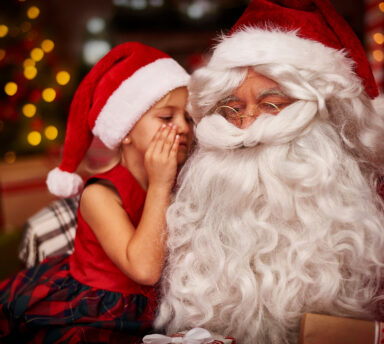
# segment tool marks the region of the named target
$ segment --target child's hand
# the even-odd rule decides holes
[[[175,181],[177,170],[177,156],[179,141],[179,135],[177,135],[177,129],[175,125],[171,124],[161,126],[154,136],[145,154],[145,158],[144,165],[147,172],[149,185],[163,186],[170,189],[173,187]]]

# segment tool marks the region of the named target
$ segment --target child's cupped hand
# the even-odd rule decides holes
[[[165,125],[164,123],[158,130],[154,136],[145,154],[144,164],[148,177],[149,185],[154,185],[167,188],[171,190],[175,182],[177,171],[177,156],[179,141],[179,135],[177,135],[177,127],[172,124]]]

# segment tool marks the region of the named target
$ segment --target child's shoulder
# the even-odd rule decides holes
[[[86,186],[83,191],[81,196],[80,203],[80,207],[82,211],[86,207],[90,207],[102,210],[106,204],[111,204],[116,203],[121,204],[121,199],[119,194],[116,188],[112,182],[108,180],[102,179],[97,179],[92,183]]]

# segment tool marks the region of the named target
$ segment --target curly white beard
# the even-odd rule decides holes
[[[317,107],[312,102],[297,102],[277,116],[261,116],[246,130],[239,130],[216,115],[204,118],[197,127],[198,148],[183,169],[179,178],[177,195],[167,214],[169,229],[168,243],[169,255],[162,282],[162,298],[155,326],[173,332],[199,326],[218,333],[235,337],[240,344],[271,343],[296,343],[300,318],[306,312],[315,312],[372,319],[372,300],[376,293],[382,273],[384,233],[384,217],[378,209],[381,203],[375,192],[375,187],[362,173],[357,163],[344,149],[335,129],[325,121],[315,118]]]

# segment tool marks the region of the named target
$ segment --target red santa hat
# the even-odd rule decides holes
[[[336,11],[329,0],[253,0],[232,29],[229,36],[225,37],[216,47],[208,65],[212,67],[231,68],[249,66],[267,63],[285,63],[297,67],[319,72],[341,74],[353,82],[357,81],[356,74],[360,79],[366,92],[372,99],[378,95],[378,89],[363,48],[359,40],[347,23]]]
[[[115,47],[95,65],[82,81],[77,90],[72,101],[68,120],[62,161],[59,167],[54,169],[48,174],[47,185],[50,192],[61,197],[68,197],[76,194],[81,190],[83,183],[82,178],[74,173],[85,155],[94,136],[98,137],[108,148],[112,149],[116,148],[144,113],[169,92],[178,87],[187,86],[189,79],[189,75],[177,62],[161,51],[137,42],[128,42]]]

